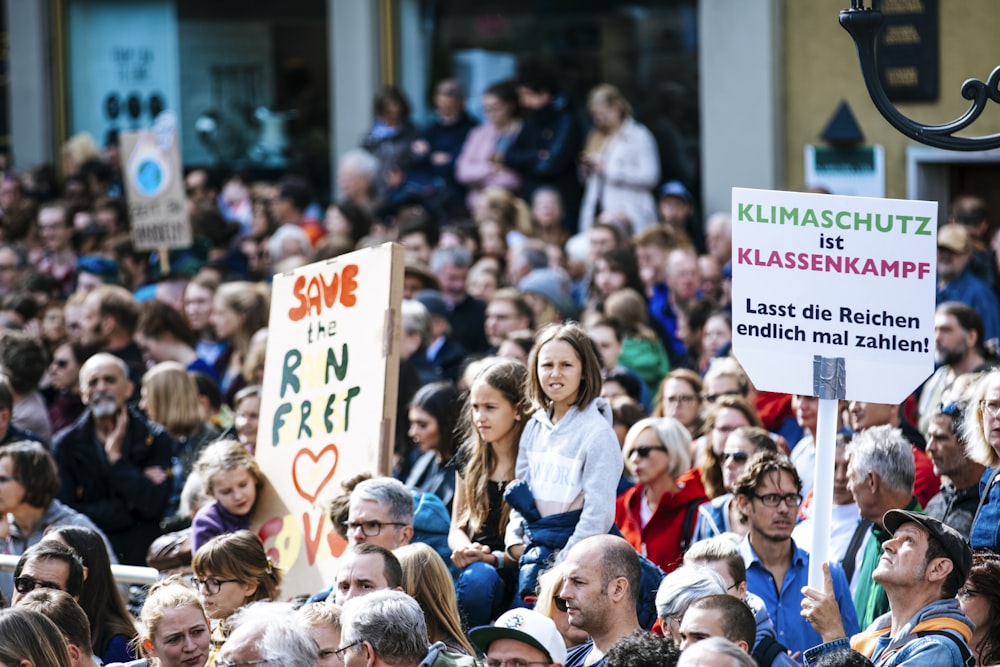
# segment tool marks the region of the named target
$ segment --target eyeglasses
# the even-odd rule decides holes
[[[4,484],[9,482],[16,481],[16,478],[11,476],[5,475],[0,475],[0,484]]]
[[[723,460],[727,461],[731,459],[738,463],[744,463],[749,460],[749,455],[747,452],[739,451],[733,451],[731,452],[723,452]]]
[[[1000,412],[1000,402],[983,400],[979,402],[981,410],[985,416],[992,418],[996,418]]]
[[[561,612],[566,612],[568,608],[566,600],[558,596],[553,596],[553,603],[557,610]]]
[[[207,579],[191,578],[192,583],[198,591],[204,590],[205,593],[209,595],[214,595],[218,594],[223,584],[228,583],[238,582],[237,579],[222,580],[217,578],[205,578]],[[246,663],[238,663],[242,664]]]
[[[401,527],[408,524],[397,522],[364,521],[362,522],[346,522],[345,525],[349,533],[360,529],[363,535],[367,537],[375,537],[381,534],[383,526],[390,526]]]
[[[783,495],[779,494],[762,494],[764,495],[753,494],[755,498],[761,501],[762,504],[769,507],[777,507],[783,502],[789,507],[797,507],[801,504],[803,497],[797,493]]]
[[[52,582],[37,580],[29,576],[21,576],[14,579],[14,586],[16,591],[21,594],[27,594],[38,588],[42,588],[56,590],[64,590],[63,586]]]
[[[631,449],[629,456],[634,454],[641,458],[645,458],[649,456],[651,452],[658,451],[667,452],[666,448],[662,446],[638,446]]]
[[[667,403],[672,404],[681,404],[695,402],[697,399],[697,397],[693,395],[677,395],[673,396],[665,396],[663,400]]]
[[[980,595],[980,592],[970,588],[966,586],[959,589],[958,596],[961,600],[966,601],[970,598],[974,596]]]
[[[528,661],[517,658],[500,660],[491,658],[487,658],[484,664],[488,667],[527,667],[530,665],[549,665],[554,664],[550,661]]]
[[[704,399],[710,403],[714,403],[718,398],[725,396],[735,396],[742,395],[739,390],[731,390],[710,394],[705,394]]]
[[[217,658],[214,664],[218,667],[235,667],[249,665],[259,665],[271,662],[271,659],[258,659],[242,661],[234,661]]]
[[[358,640],[346,646],[338,648],[334,652],[339,660],[344,663],[344,655],[346,651],[358,645],[362,644],[362,640]]]

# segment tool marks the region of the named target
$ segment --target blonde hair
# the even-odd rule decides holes
[[[173,361],[165,361],[154,366],[145,373],[142,382],[148,414],[152,420],[162,425],[173,438],[188,437],[195,433],[202,423],[201,411],[198,401],[198,388],[195,381],[180,363]]]
[[[195,465],[195,470],[202,480],[204,491],[207,495],[213,496],[213,477],[221,473],[241,469],[245,470],[254,478],[257,491],[261,490],[265,478],[257,461],[242,443],[235,440],[220,440],[209,445],[201,452]]]
[[[303,606],[296,612],[296,619],[299,624],[308,627],[328,627],[336,632],[340,632],[342,628],[341,617],[341,607],[329,601],[317,601]]]
[[[971,398],[965,409],[962,430],[964,436],[966,452],[969,458],[983,465],[991,468],[1000,465],[1000,455],[990,444],[984,431],[983,423],[983,403],[986,394],[990,387],[1000,384],[1000,370],[994,369],[984,374],[969,394]]]
[[[402,571],[402,586],[405,592],[417,601],[424,613],[429,640],[450,642],[461,646],[470,655],[475,655],[475,650],[465,636],[461,624],[453,580],[440,556],[425,543],[412,543],[398,548],[393,552],[399,561]]]
[[[248,530],[240,530],[235,532],[216,536],[200,547],[193,556],[192,569],[199,578],[204,578],[209,575],[221,578],[233,579],[242,584],[257,584],[255,591],[246,599],[244,604],[261,600],[275,600],[279,599],[282,574],[265,552],[263,544],[258,536]]]
[[[629,429],[625,437],[623,448],[626,463],[631,471],[630,453],[641,433],[647,430],[652,430],[656,435],[658,440],[665,449],[669,460],[669,468],[668,473],[672,478],[676,478],[688,471],[691,467],[690,444],[692,439],[690,433],[678,420],[668,417],[652,417],[640,420]]]
[[[179,575],[173,575],[153,584],[150,588],[138,618],[140,631],[133,643],[137,655],[148,658],[150,654],[148,647],[152,643],[158,626],[167,612],[180,608],[187,607],[197,609],[205,619],[206,626],[210,625],[199,597],[195,591],[187,585]]]
[[[488,186],[479,193],[479,203],[489,211],[489,215],[482,220],[476,221],[481,223],[485,220],[494,220],[499,224],[505,236],[508,231],[515,230],[529,237],[534,236],[530,209],[525,201],[517,197],[505,188],[494,186]]]
[[[242,319],[231,341],[234,351],[243,356],[247,351],[251,337],[260,329],[268,325],[270,301],[270,291],[267,285],[246,281],[237,281],[220,284],[215,293],[215,299],[221,302],[223,306],[234,313]]]

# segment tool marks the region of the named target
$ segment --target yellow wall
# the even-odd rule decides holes
[[[890,126],[875,109],[864,87],[853,42],[838,21],[839,11],[850,6],[849,0],[783,0],[783,41],[786,188],[801,189],[804,185],[804,145],[821,143],[819,135],[842,100],[846,100],[855,116],[868,144],[883,144],[886,155],[886,195],[891,198],[906,198],[905,150],[908,145],[915,144]],[[995,0],[940,0],[939,54],[940,72],[938,102],[901,104],[898,108],[907,116],[924,123],[947,123],[968,109],[968,102],[960,96],[961,85],[966,79],[975,78],[985,81],[993,69],[1000,64],[1000,40],[996,36],[1000,23],[1000,4]],[[1000,105],[991,102],[982,116],[963,136],[977,136],[1000,133]]]

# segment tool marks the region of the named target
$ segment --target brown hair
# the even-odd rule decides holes
[[[720,412],[725,408],[737,410],[745,416],[751,426],[763,427],[762,421],[753,406],[746,400],[737,396],[727,395],[719,398],[715,403],[710,406],[705,422],[706,443],[703,449],[699,466],[702,471],[702,478],[708,497],[714,498],[727,492],[723,482],[721,466],[721,461],[715,453],[711,440],[711,435]]]
[[[571,346],[581,362],[581,380],[574,405],[581,410],[600,395],[602,385],[601,366],[593,346],[584,329],[576,322],[571,321],[564,323],[553,323],[540,330],[536,336],[534,345],[529,356],[528,369],[528,396],[537,408],[547,408],[551,400],[545,395],[538,373],[538,358],[541,348],[549,342],[558,341],[564,342]]]
[[[248,530],[241,530],[214,537],[197,550],[192,561],[192,568],[198,577],[203,578],[210,575],[222,578],[234,579],[243,584],[257,583],[256,591],[244,602],[248,603],[260,600],[277,600],[280,594],[281,572],[266,554],[263,544],[258,536]]]

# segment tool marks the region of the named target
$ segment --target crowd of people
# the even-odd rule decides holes
[[[424,126],[412,120],[406,95],[389,86],[374,101],[372,130],[337,165],[337,200],[317,202],[308,183],[290,173],[271,183],[197,168],[185,175],[194,244],[162,255],[133,250],[115,145],[102,151],[84,134],[66,142],[61,181],[48,170],[6,171],[0,189],[0,527],[4,553],[21,557],[12,576],[0,574],[0,590],[13,609],[0,611],[0,663],[25,665],[334,665],[564,667],[671,665],[1000,665],[1000,406],[998,262],[984,200],[967,194],[956,198],[938,236],[937,371],[900,406],[846,401],[839,413],[830,555],[821,586],[809,586],[817,398],[757,391],[731,352],[731,221],[724,212],[702,218],[685,183],[662,177],[656,140],[614,86],[600,84],[587,99],[588,122],[540,68],[485,89],[482,122],[467,114],[461,84],[449,79],[435,86],[433,117]],[[287,601],[280,591],[283,575],[250,527],[266,476],[254,458],[267,341],[270,276],[388,240],[402,244],[405,256],[396,434],[390,476],[359,471],[330,502],[331,523],[348,542],[330,586],[305,600]],[[113,563],[154,565],[166,576],[129,606],[110,570]]]

